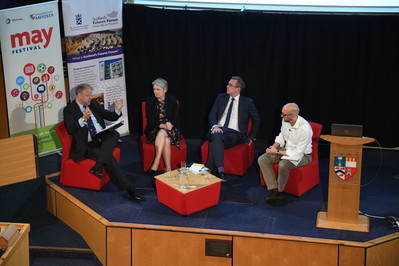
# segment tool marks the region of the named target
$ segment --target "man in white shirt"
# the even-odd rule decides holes
[[[265,153],[258,158],[258,163],[262,172],[268,190],[271,191],[269,195],[266,199],[266,202],[273,203],[280,201],[285,198],[283,192],[288,179],[290,170],[294,168],[308,164],[312,161],[311,155],[312,151],[312,138],[313,132],[311,126],[303,117],[299,116],[299,108],[297,104],[293,103],[289,103],[283,106],[281,114],[282,120],[281,130],[273,145],[267,148]],[[272,166],[274,163],[278,163],[278,176],[276,177]]]

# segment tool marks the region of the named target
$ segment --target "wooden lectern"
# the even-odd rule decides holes
[[[326,135],[322,135],[321,138],[330,142],[331,144],[330,156],[329,177],[328,206],[327,212],[323,211],[318,212],[316,227],[367,232],[369,231],[369,218],[363,215],[359,215],[360,193],[362,158],[362,145],[368,143],[373,142],[374,138],[360,137],[347,137]]]
[[[3,244],[1,248],[5,248],[5,252],[0,256],[0,266],[23,265],[30,265],[29,260],[29,237],[30,225],[20,223],[12,224],[0,222],[0,235],[1,243],[6,244],[6,248]]]

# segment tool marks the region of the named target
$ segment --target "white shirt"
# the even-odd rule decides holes
[[[92,120],[97,132],[101,130],[103,129],[96,119],[94,115],[91,115]],[[82,117],[81,119],[80,117],[79,122],[80,126],[82,127],[87,125],[87,122],[84,122]],[[85,109],[83,105],[77,102],[75,103],[77,103],[79,107],[83,114]],[[88,141],[89,141],[93,140],[91,138],[90,132],[88,132]]]
[[[296,122],[293,126],[288,122],[284,122],[284,118],[282,121],[281,131],[279,135],[276,137],[275,142],[279,143],[281,147],[285,147],[287,156],[282,156],[282,159],[290,160],[296,167],[305,154],[312,154],[312,138],[313,132],[311,127],[309,123],[305,119],[299,116]]]
[[[238,111],[239,99],[240,95],[236,95],[238,96],[234,97],[234,103],[233,106],[228,127],[229,128],[234,130],[239,131],[238,124]],[[231,100],[233,97],[230,97],[227,105],[225,110],[218,123],[219,128],[220,127],[224,127],[223,126],[225,122],[229,107],[231,103]]]

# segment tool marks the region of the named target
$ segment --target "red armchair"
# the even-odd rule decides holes
[[[244,143],[236,145],[230,148],[224,150],[224,169],[225,173],[243,176],[248,169],[252,164],[254,160],[254,144],[253,142],[249,145]],[[201,146],[201,159],[203,164],[207,163],[208,156],[209,142],[207,139]],[[251,132],[252,128],[252,120],[250,119],[249,121],[247,135]]]
[[[143,130],[142,135],[140,138],[140,152],[142,160],[142,166],[144,171],[148,171],[151,166],[155,156],[155,144],[148,144],[146,135],[144,133],[147,124],[146,107],[146,101],[143,101],[141,105],[142,111],[142,126]],[[175,147],[177,146],[171,145],[171,166],[172,170],[177,168],[181,161],[186,161],[187,155],[187,147],[184,137],[180,141],[180,150]],[[162,156],[157,170],[165,168],[164,162]]]
[[[62,146],[62,154],[61,165],[60,182],[62,185],[67,186],[83,188],[94,190],[100,190],[105,184],[109,182],[110,178],[108,174],[103,170],[104,176],[103,178],[99,178],[93,174],[88,171],[95,165],[95,161],[90,159],[83,159],[75,163],[69,156],[72,142],[72,137],[67,131],[64,124],[64,121],[62,121],[54,128],[61,142]],[[113,152],[115,158],[119,163],[120,159],[120,148],[115,148]]]
[[[295,168],[290,170],[289,177],[284,191],[293,195],[300,196],[307,191],[319,183],[319,173],[318,150],[318,143],[322,128],[322,125],[314,122],[309,122],[310,126],[311,126],[313,131],[312,142],[312,161],[310,164]],[[260,170],[260,181],[262,186],[266,186],[263,176]],[[278,163],[272,165],[274,170],[277,176],[278,170]]]

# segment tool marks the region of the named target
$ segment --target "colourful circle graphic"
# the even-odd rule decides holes
[[[50,68],[49,66],[47,70],[49,74],[53,74],[55,72],[55,68],[52,66],[50,66]]]
[[[27,101],[28,100],[30,95],[29,96],[29,92],[25,91],[20,94],[20,99],[23,101]]]
[[[40,93],[44,93],[46,89],[46,86],[44,84],[40,84],[37,88],[37,92]]]
[[[13,97],[17,97],[19,94],[19,89],[16,89],[16,88],[12,90],[11,93],[12,98]]]
[[[29,63],[25,65],[23,69],[25,75],[30,76],[34,74],[35,72],[35,66],[33,64]]]
[[[42,81],[44,82],[48,82],[50,79],[50,75],[46,73],[47,74],[43,74],[42,77]]]
[[[63,92],[61,91],[57,91],[55,95],[56,98],[58,99],[62,98],[63,94]]]
[[[35,76],[32,80],[32,83],[36,85],[40,83],[40,78],[36,76],[36,78]]]
[[[25,80],[23,76],[18,76],[16,79],[16,84],[20,86],[21,85],[25,82]]]
[[[34,109],[30,106],[26,106],[25,108],[25,112],[28,113],[29,113]]]
[[[48,87],[49,91],[54,91],[56,89],[56,85],[54,84],[50,84]]]
[[[26,90],[30,88],[30,85],[27,83],[26,83],[22,86],[24,90]]]
[[[37,71],[40,73],[44,73],[45,72],[47,68],[45,64],[44,63],[40,63],[37,67]]]

